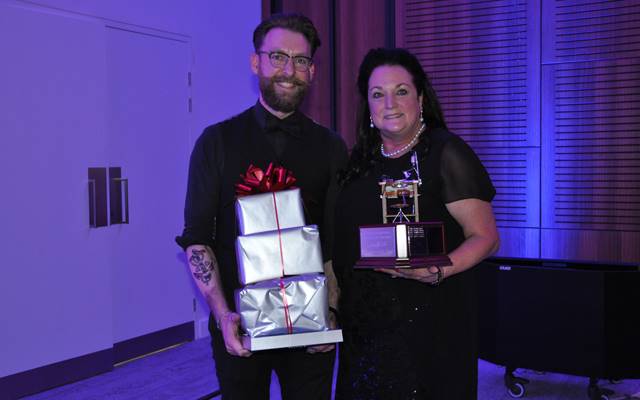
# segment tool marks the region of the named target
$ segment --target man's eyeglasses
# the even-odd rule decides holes
[[[308,71],[313,63],[312,59],[310,57],[302,56],[290,56],[284,53],[276,51],[272,52],[261,51],[257,51],[256,54],[267,54],[269,58],[271,65],[275,68],[284,68],[291,58],[293,61],[293,66],[295,70],[302,72]]]

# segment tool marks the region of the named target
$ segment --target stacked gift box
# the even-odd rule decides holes
[[[240,234],[236,242],[239,280],[244,287],[236,291],[236,309],[241,317],[241,325],[244,332],[243,345],[250,350],[302,346],[342,341],[341,330],[329,330],[328,305],[328,291],[323,270],[323,263],[318,226],[305,224],[302,202],[299,189],[288,189],[237,197],[236,209]]]

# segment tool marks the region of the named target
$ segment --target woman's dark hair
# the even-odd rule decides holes
[[[274,14],[259,24],[254,31],[253,36],[253,41],[255,52],[259,51],[261,47],[265,37],[270,30],[274,28],[280,28],[285,29],[302,34],[308,42],[311,48],[311,56],[314,56],[316,50],[321,44],[317,30],[310,19],[304,15],[292,13],[286,14]]]
[[[417,95],[423,95],[422,105],[424,121],[427,127],[420,136],[420,140],[416,148],[426,152],[428,148],[428,133],[435,128],[447,128],[438,98],[426,74],[417,58],[407,50],[399,48],[377,48],[369,51],[364,58],[360,66],[357,82],[358,91],[360,95],[357,113],[357,137],[347,167],[340,173],[339,182],[343,185],[359,176],[367,174],[381,158],[379,149],[381,141],[378,129],[370,127],[370,112],[368,102],[368,85],[371,74],[378,66],[401,66],[412,76],[412,81],[417,90]]]

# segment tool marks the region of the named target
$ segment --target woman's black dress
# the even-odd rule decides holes
[[[403,178],[403,171],[411,169],[409,153],[397,159],[381,159],[369,173],[345,185],[336,204],[334,266],[341,290],[341,322],[344,338],[340,351],[337,399],[402,399],[467,400],[476,398],[477,368],[475,282],[473,269],[446,279],[438,288],[409,279],[392,279],[390,275],[370,270],[353,270],[352,266],[359,257],[359,225],[382,223],[379,180],[384,175],[394,179]],[[444,220],[447,248],[449,252],[465,241],[462,229],[447,211],[444,204],[473,197],[490,202],[496,192],[484,168],[471,148],[457,136],[442,128],[428,133],[428,138],[416,145],[422,181],[419,202],[421,221]]]

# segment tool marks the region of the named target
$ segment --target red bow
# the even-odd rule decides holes
[[[242,182],[236,184],[236,192],[237,196],[243,196],[261,193],[279,191],[292,188],[296,180],[291,171],[288,170],[281,166],[275,166],[271,162],[265,171],[251,164],[244,175],[240,175]]]

